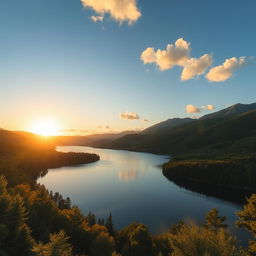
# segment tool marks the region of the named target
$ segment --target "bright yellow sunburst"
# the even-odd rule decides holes
[[[31,131],[32,132],[39,135],[46,136],[54,136],[59,134],[59,128],[58,123],[53,119],[47,118],[43,118],[34,122],[32,126]]]

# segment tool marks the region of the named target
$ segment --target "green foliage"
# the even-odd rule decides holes
[[[1,189],[0,194],[0,242],[2,251],[10,256],[16,256],[18,252],[21,255],[31,255],[31,249],[34,243],[34,239],[32,238],[30,229],[25,222],[27,219],[27,213],[24,204],[23,199],[18,195],[13,195],[8,191],[7,186],[7,181],[2,175],[0,178],[0,185]]]
[[[197,226],[193,224],[187,225],[182,222],[172,226],[169,232],[156,236],[152,236],[145,225],[137,223],[133,223],[118,232],[114,230],[112,214],[105,220],[100,218],[97,225],[95,214],[90,213],[85,217],[78,207],[72,206],[70,198],[65,199],[58,193],[49,192],[44,186],[36,184],[36,178],[50,167],[56,166],[83,163],[97,160],[99,156],[86,154],[64,154],[56,152],[51,144],[47,145],[37,138],[27,134],[12,133],[4,132],[4,138],[0,130],[0,139],[6,147],[6,151],[1,147],[0,152],[0,173],[5,174],[7,178],[0,174],[0,256],[65,256],[78,255],[101,256],[239,256],[247,254],[239,248],[235,239],[225,229],[225,217],[219,216],[216,209],[211,210],[206,217],[205,225]],[[189,173],[195,173],[201,178],[207,176],[208,180],[213,178],[214,182],[234,183],[240,179],[240,184],[254,184],[254,168],[255,160],[251,157],[247,157],[242,164],[246,169],[246,174],[241,174],[239,168],[233,168],[242,158],[238,159],[232,167],[232,179],[230,179],[230,170],[226,171],[218,167],[226,165],[227,160],[201,161],[199,165],[204,167],[198,170],[198,163],[193,162],[194,167],[187,172],[189,178]],[[253,196],[248,202],[243,211],[238,213],[240,220],[237,225],[246,227],[256,238],[256,196]],[[256,253],[256,243],[251,241],[250,246],[251,253]],[[204,173],[205,165],[207,170],[211,170],[211,166],[214,166],[212,172]],[[8,145],[9,138],[16,139],[14,144],[12,140]],[[12,182],[8,188],[7,180]],[[171,164],[179,166],[176,161]],[[216,167],[221,170],[216,172]],[[230,158],[231,162],[235,160]]]
[[[207,119],[202,119],[191,122],[173,127],[164,130],[164,133],[161,129],[151,134],[143,134],[143,133],[127,135],[107,143],[103,143],[103,147],[119,149],[125,149],[129,150],[150,152],[154,153],[175,155],[182,154],[201,154],[211,156],[234,153],[238,155],[250,153],[255,153],[256,131],[256,111],[249,112],[232,116],[219,117]],[[96,146],[101,147],[101,145]]]
[[[200,184],[206,184],[218,187],[249,191],[251,190],[255,190],[256,178],[255,167],[256,169],[256,158],[252,156],[230,157],[226,159],[177,159],[172,160],[163,166],[163,173],[167,178],[171,180],[180,182],[185,184],[189,182],[193,182],[200,186]]]

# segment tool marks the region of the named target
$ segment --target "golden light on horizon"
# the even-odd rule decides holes
[[[56,120],[48,118],[41,118],[43,119],[36,120],[32,125],[30,131],[33,133],[44,136],[54,136],[59,135],[59,126]]]

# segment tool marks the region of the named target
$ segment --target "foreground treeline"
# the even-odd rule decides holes
[[[224,217],[219,216],[217,210],[213,209],[206,215],[205,222],[201,225],[181,222],[171,227],[168,232],[156,236],[152,236],[145,225],[137,223],[133,223],[119,231],[114,230],[111,214],[106,220],[96,218],[94,214],[90,213],[85,217],[78,208],[71,205],[70,198],[64,199],[57,193],[48,192],[44,186],[37,185],[33,188],[26,184],[20,184],[13,187],[8,187],[4,176],[0,176],[0,255],[17,256],[69,256],[73,255],[106,256],[241,256],[256,255],[256,241],[251,241],[248,248],[241,248],[237,240],[228,231]],[[239,220],[236,225],[246,227],[256,238],[256,194],[249,200],[243,211],[238,212]]]

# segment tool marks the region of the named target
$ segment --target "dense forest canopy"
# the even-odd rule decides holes
[[[27,256],[31,255],[44,256],[69,256],[74,255],[109,256],[193,256],[218,255],[222,256],[233,255],[252,255],[256,252],[254,242],[250,242],[249,248],[241,248],[238,241],[230,234],[225,223],[225,217],[220,216],[216,209],[211,210],[207,215],[205,221],[202,225],[181,222],[170,227],[169,231],[163,234],[155,235],[150,234],[146,226],[140,223],[132,223],[121,230],[115,230],[111,213],[107,219],[98,219],[92,212],[85,216],[78,207],[72,205],[70,198],[64,198],[57,192],[48,191],[44,186],[36,183],[37,176],[50,167],[65,165],[86,163],[99,160],[99,156],[90,154],[62,153],[56,152],[52,143],[44,140],[40,137],[28,134],[1,131],[0,140],[6,146],[1,148],[0,177],[0,255],[17,256]],[[240,219],[237,225],[245,227],[255,236],[255,218],[256,210],[254,206],[255,195],[248,202],[244,210],[238,213]]]

